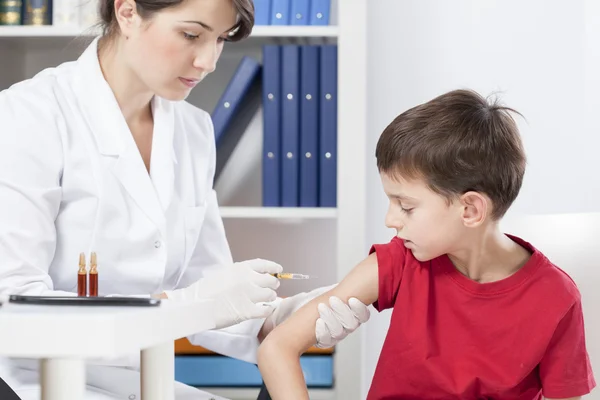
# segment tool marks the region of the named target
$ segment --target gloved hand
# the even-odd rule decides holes
[[[269,260],[256,259],[225,266],[219,266],[207,270],[202,278],[195,283],[185,288],[165,292],[168,298],[175,301],[212,300],[214,304],[214,319],[217,330],[249,319],[258,318],[264,318],[272,314],[274,307],[270,305],[262,304],[276,299],[276,290],[280,283],[278,279],[269,274],[282,272],[282,266]]]
[[[334,346],[359,327],[363,323],[367,322],[370,317],[370,312],[366,305],[356,298],[350,298],[347,304],[333,295],[329,300],[329,307],[322,302],[318,306],[320,317],[316,322],[316,334],[317,342],[316,347],[323,348],[329,348]]]
[[[366,305],[354,297],[349,300],[348,305],[338,298],[334,296],[329,299],[330,309],[328,305],[321,303],[318,307],[320,317],[316,322],[315,333],[317,341],[316,347],[327,348],[332,347],[355,330],[363,323],[367,322],[370,317],[370,313]],[[302,293],[283,299],[272,314],[266,319],[261,332],[264,337],[277,326],[287,319],[292,314],[310,301],[335,287],[336,285],[326,287],[318,288],[306,293]]]

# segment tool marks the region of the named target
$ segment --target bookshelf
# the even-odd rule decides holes
[[[254,129],[246,134],[238,146],[243,149],[233,157],[238,165],[225,170],[216,186],[221,206],[220,210],[231,247],[235,259],[266,258],[282,263],[288,270],[316,275],[321,279],[313,281],[282,282],[281,295],[286,296],[336,282],[345,276],[367,254],[366,229],[366,171],[372,157],[366,154],[367,144],[366,116],[367,110],[367,45],[366,40],[367,0],[332,0],[332,26],[256,26],[249,40],[226,47],[216,71],[197,87],[189,98],[190,102],[210,112],[231,76],[241,56],[245,54],[260,57],[261,45],[265,43],[338,43],[338,123],[337,208],[260,208],[260,182],[255,167],[260,155],[261,115],[257,115]],[[15,82],[31,77],[43,69],[77,58],[96,31],[53,27],[0,26],[0,91]],[[361,398],[364,343],[359,330],[337,346],[334,355],[334,389],[311,390],[311,398],[326,400],[352,400]],[[208,388],[209,392],[234,400],[255,400],[259,388]]]

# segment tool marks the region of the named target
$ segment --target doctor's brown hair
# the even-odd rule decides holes
[[[249,36],[254,25],[254,7],[253,0],[231,0],[239,16],[238,22],[232,31],[235,33],[227,39],[231,41],[238,41]],[[114,0],[100,0],[100,8],[99,8],[101,24],[104,36],[111,36],[117,33],[118,27],[115,15],[115,9]],[[136,0],[137,13],[144,19],[150,18],[155,13],[167,8],[178,6],[186,0]]]
[[[510,112],[522,115],[512,109],[487,100],[475,92],[468,90],[454,90],[406,111],[394,119],[386,128],[379,139],[376,149],[377,168],[392,177],[399,175],[406,179],[423,179],[433,191],[443,196],[449,201],[469,191],[474,191],[487,195],[492,201],[491,217],[496,220],[503,216],[517,197],[521,187],[526,165],[526,158],[517,125]]]

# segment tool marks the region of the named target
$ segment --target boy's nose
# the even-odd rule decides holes
[[[390,210],[388,210],[385,220],[385,224],[387,228],[394,229],[398,230],[398,231],[402,229],[403,225],[401,218]]]

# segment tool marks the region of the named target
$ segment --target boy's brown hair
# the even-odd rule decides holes
[[[454,90],[406,111],[394,119],[386,128],[379,139],[376,150],[377,165],[379,170],[393,177],[400,175],[406,179],[424,179],[432,190],[450,200],[468,191],[476,191],[487,195],[493,202],[492,219],[501,219],[518,195],[522,184],[526,163],[526,158],[517,125],[510,113],[517,111],[494,102],[490,103],[478,93],[468,90]]]

